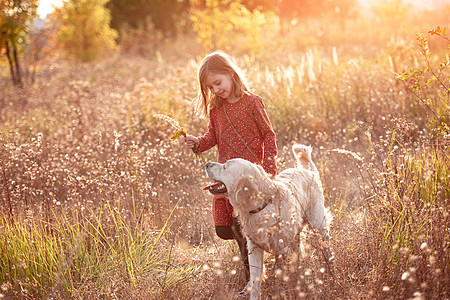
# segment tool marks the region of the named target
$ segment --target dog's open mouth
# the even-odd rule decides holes
[[[215,195],[219,194],[223,194],[227,192],[227,188],[226,188],[225,184],[219,181],[217,181],[215,182],[210,184],[203,188],[203,190],[209,190],[209,192]]]

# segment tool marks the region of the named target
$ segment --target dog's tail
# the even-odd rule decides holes
[[[312,148],[313,147],[304,145],[298,144],[294,144],[292,148],[294,155],[296,159],[296,164],[297,168],[303,168],[318,173],[318,171],[315,165],[312,160]]]

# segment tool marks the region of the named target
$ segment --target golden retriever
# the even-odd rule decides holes
[[[222,194],[228,197],[242,225],[243,232],[247,239],[250,269],[250,278],[246,290],[250,290],[250,300],[260,299],[261,282],[264,250],[277,255],[288,256],[290,248],[298,252],[298,239],[295,243],[297,234],[302,230],[303,223],[307,222],[321,233],[325,241],[329,241],[328,226],[331,220],[331,215],[324,206],[324,198],[319,173],[311,158],[312,147],[296,144],[292,147],[296,160],[296,167],[285,170],[273,177],[267,174],[262,167],[240,158],[230,160],[223,164],[211,162],[206,163],[206,175],[216,182],[209,186],[209,191],[214,194]],[[326,248],[324,254],[327,259],[332,259],[330,249]]]

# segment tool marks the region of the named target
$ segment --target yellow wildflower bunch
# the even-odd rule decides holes
[[[185,128],[181,127],[179,123],[179,122],[168,116],[163,114],[156,114],[152,117],[158,118],[164,120],[174,127],[175,129],[174,133],[170,139],[171,141],[175,141],[182,137],[186,137],[187,135]],[[194,152],[194,160],[196,161],[203,162],[199,154]]]
[[[187,135],[186,130],[182,127],[178,128],[180,129],[176,129],[174,133],[170,139],[172,141],[178,140],[178,139],[182,137],[186,137]]]

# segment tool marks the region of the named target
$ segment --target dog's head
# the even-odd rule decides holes
[[[237,158],[229,160],[224,164],[209,162],[206,165],[206,173],[209,178],[216,181],[204,188],[207,189],[213,194],[218,195],[223,195],[229,197],[232,205],[237,208],[243,199],[247,202],[252,198],[260,195],[263,186],[268,184],[272,181],[262,167],[243,159]]]

